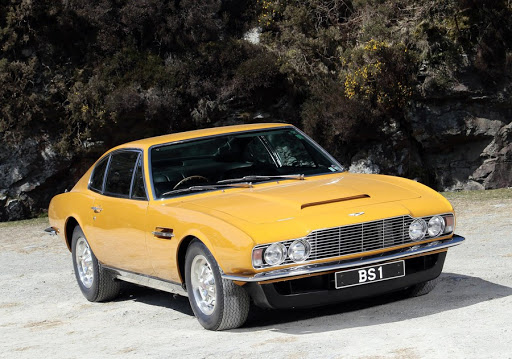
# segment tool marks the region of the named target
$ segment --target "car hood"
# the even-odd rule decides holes
[[[189,198],[181,203],[181,207],[209,212],[219,217],[230,217],[254,224],[265,224],[291,220],[307,221],[311,217],[327,216],[335,212],[343,212],[362,207],[367,208],[380,204],[412,199],[420,197],[420,193],[407,186],[391,183],[376,176],[351,174],[347,172],[341,174],[317,177],[310,177],[303,180],[262,183],[248,189],[221,192],[198,198]],[[401,205],[398,212],[408,212]]]

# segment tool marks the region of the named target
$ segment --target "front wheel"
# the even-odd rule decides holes
[[[90,246],[81,228],[78,226],[73,230],[72,241],[72,258],[75,275],[79,286],[86,299],[92,302],[99,302],[113,299],[119,294],[120,288],[120,283],[114,279],[111,273],[101,267]]]
[[[235,284],[229,280],[222,279],[220,269],[213,256],[204,244],[197,240],[190,244],[187,250],[185,265],[185,276],[188,295],[193,312],[200,323],[205,329],[214,330],[223,330],[237,328],[244,324],[248,315],[250,303],[249,297],[245,289]]]

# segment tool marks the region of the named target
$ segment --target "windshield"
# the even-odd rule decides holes
[[[343,171],[341,166],[333,160],[308,138],[294,128],[280,129],[221,135],[210,138],[193,140],[184,142],[159,146],[151,150],[151,169],[156,198],[167,197],[186,192],[176,190],[194,187],[194,190],[205,188],[209,190],[225,188],[221,183],[234,183],[238,181],[252,182],[285,179],[302,179],[306,176]]]

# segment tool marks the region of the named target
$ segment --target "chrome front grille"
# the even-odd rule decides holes
[[[382,249],[390,248],[406,244],[414,245],[415,242],[410,239],[408,231],[410,225],[414,219],[410,216],[406,215],[367,222],[324,229],[314,230],[304,238],[311,244],[311,254],[304,263],[316,260],[342,256],[352,254],[369,252]],[[294,263],[287,255],[281,265],[293,264]],[[288,249],[294,240],[280,241]],[[428,231],[422,241],[430,239]],[[422,217],[427,223],[432,216]],[[269,244],[254,247],[257,248],[264,248],[269,246]],[[260,268],[270,267],[265,262]]]
[[[414,220],[409,216],[401,216],[399,217],[389,218],[380,220],[313,231],[305,238],[311,243],[311,254],[308,260],[313,260],[365,252],[411,243],[408,233],[409,224]]]

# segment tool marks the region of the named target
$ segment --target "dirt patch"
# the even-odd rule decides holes
[[[193,316],[187,299],[152,290],[134,286],[125,287],[121,296],[112,303],[89,303],[83,297],[76,283],[69,252],[62,241],[42,232],[47,225],[44,219],[5,224],[0,223],[0,285],[3,289],[0,299],[0,341],[5,358],[83,358],[85,352],[89,357],[114,358],[138,357],[165,358],[308,358],[424,359],[429,358],[511,358],[512,340],[512,300],[512,192],[500,191],[453,195],[450,199],[457,210],[457,233],[468,238],[463,245],[450,249],[439,285],[429,295],[411,299],[389,296],[313,309],[280,311],[253,310],[246,325],[240,329],[224,332],[210,332],[203,329]]]
[[[35,330],[43,330],[54,327],[59,326],[63,324],[63,322],[59,320],[54,321],[48,320],[42,320],[44,321],[36,322],[30,322],[24,325],[24,328],[29,328]]]

